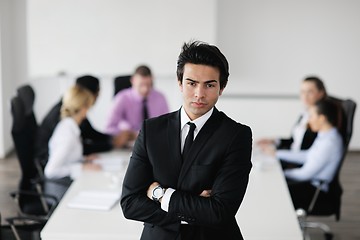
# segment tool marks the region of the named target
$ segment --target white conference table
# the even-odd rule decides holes
[[[270,158],[262,156],[255,156],[253,159],[254,166],[251,172],[248,188],[242,204],[236,216],[239,225],[245,240],[302,240],[301,232],[281,168],[278,162]],[[123,177],[123,173],[110,172],[102,171],[104,172],[88,172],[83,174],[79,179],[75,180],[63,198],[47,223],[41,232],[41,239],[46,240],[79,240],[106,239],[110,240],[114,239],[118,240],[122,239],[126,240],[139,239],[142,231],[143,223],[125,219],[118,203],[108,211],[74,209],[68,207],[68,203],[81,191],[88,190],[104,190],[117,192],[121,191],[121,181],[118,180]],[[126,168],[126,164],[129,158],[130,152],[111,152],[109,156],[121,158],[123,172]]]

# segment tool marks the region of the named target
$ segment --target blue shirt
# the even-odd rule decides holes
[[[293,169],[285,170],[285,176],[290,179],[298,181],[311,181],[314,186],[318,186],[320,180],[330,183],[334,177],[341,160],[343,152],[343,145],[342,138],[336,128],[333,128],[328,131],[318,133],[318,135],[313,144],[308,150],[295,151],[287,150],[278,150],[276,154],[278,158],[292,163],[303,164],[302,167]],[[328,184],[324,184],[322,191],[328,191]]]

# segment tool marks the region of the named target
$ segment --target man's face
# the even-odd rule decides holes
[[[145,77],[138,74],[134,74],[131,80],[132,84],[132,86],[141,96],[146,97],[147,97],[149,93],[152,88],[152,78],[151,76],[147,76]]]
[[[203,115],[209,111],[216,103],[219,97],[222,93],[223,89],[220,89],[220,73],[218,69],[214,67],[205,65],[187,63],[184,67],[184,71],[183,78],[181,82],[179,81],[180,92],[181,91],[183,95],[183,106],[187,114],[191,120],[193,120]]]

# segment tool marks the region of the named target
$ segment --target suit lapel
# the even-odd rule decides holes
[[[219,125],[221,121],[221,116],[222,116],[216,108],[214,108],[214,110],[211,116],[202,128],[196,137],[193,143],[189,153],[188,155],[188,159],[184,160],[178,181],[178,187],[180,186],[182,182],[189,170],[197,156],[199,152],[203,147]]]
[[[168,124],[168,146],[171,157],[172,158],[168,160],[171,161],[177,174],[181,173],[180,172],[181,167],[182,163],[181,151],[180,134],[180,111],[176,111],[169,119]]]

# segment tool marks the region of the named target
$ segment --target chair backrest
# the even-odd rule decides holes
[[[345,141],[344,143],[347,149],[350,142],[352,136],[353,128],[353,124],[356,107],[356,103],[352,100],[348,99],[342,102],[342,107],[346,117],[345,122],[346,120],[346,126],[345,133],[344,138],[345,136]]]
[[[37,132],[38,127],[35,116],[33,110],[34,96],[34,92],[30,86],[26,86],[26,88],[21,87],[18,92],[18,96],[13,97],[11,101],[11,111],[13,119],[13,123],[11,132],[15,147],[18,157],[22,173],[22,178],[20,184],[20,189],[25,190],[31,188],[31,180],[37,176],[38,172],[35,165],[34,160],[34,150],[35,139]]]
[[[343,141],[344,149],[341,162],[337,172],[338,176],[340,171],[343,163],[347,154],[350,141],[352,136],[353,130],[353,125],[355,112],[356,108],[356,103],[352,100],[350,99],[342,100],[338,98],[332,97],[330,98],[334,101],[337,102],[341,109],[342,113],[342,123],[339,130],[341,134],[343,137]]]
[[[120,91],[124,89],[132,87],[131,86],[131,75],[126,75],[124,76],[119,76],[114,78],[114,96]]]
[[[28,115],[32,114],[33,110],[33,106],[35,101],[35,93],[33,89],[30,85],[26,85],[19,87],[17,90],[17,94],[22,101],[23,101],[25,109],[25,114]]]

